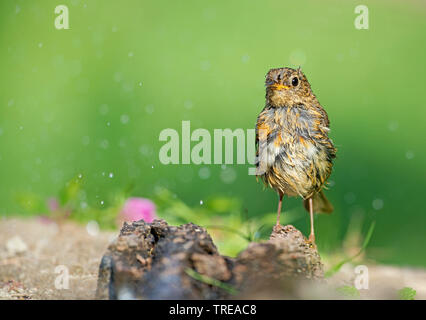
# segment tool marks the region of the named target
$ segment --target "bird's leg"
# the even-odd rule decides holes
[[[280,216],[282,205],[283,194],[281,193],[279,193],[279,200],[277,214],[277,221],[276,226],[280,226]]]
[[[310,218],[311,229],[310,233],[309,240],[312,244],[315,244],[314,224],[314,216],[313,205],[313,201],[312,197],[308,199],[309,204],[309,208]]]

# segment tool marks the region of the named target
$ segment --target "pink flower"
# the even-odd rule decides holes
[[[150,223],[157,217],[155,212],[156,208],[154,203],[147,199],[143,198],[139,198],[133,197],[135,198],[129,198],[125,203],[120,215],[121,215],[122,220],[127,221],[137,221],[142,219],[146,222]]]
[[[59,210],[60,206],[59,202],[56,198],[52,197],[47,200],[47,205],[50,212],[55,212]]]

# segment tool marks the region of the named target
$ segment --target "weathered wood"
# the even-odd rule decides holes
[[[220,255],[209,234],[201,227],[191,223],[179,226],[170,226],[163,220],[155,220],[152,224],[141,221],[124,225],[117,239],[111,243],[101,262],[98,279],[97,298],[102,299],[214,299],[260,297],[266,292],[270,298],[271,292],[275,292],[274,297],[288,296],[288,292],[292,290],[295,282],[305,279],[314,280],[323,278],[323,268],[318,252],[294,226],[275,227],[268,241],[252,243],[234,259]]]

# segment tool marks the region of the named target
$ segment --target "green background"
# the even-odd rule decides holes
[[[180,129],[182,120],[190,120],[192,129],[238,128],[251,129],[264,104],[264,77],[269,68],[301,65],[321,103],[328,112],[331,123],[331,136],[339,151],[327,196],[336,207],[333,215],[316,217],[317,242],[324,253],[340,247],[351,223],[358,221],[364,234],[372,220],[377,222],[369,247],[369,257],[377,261],[406,265],[426,266],[425,153],[426,86],[425,73],[426,4],[421,1],[362,1],[369,9],[369,30],[357,30],[354,26],[356,1],[46,1],[4,1],[0,4],[0,214],[5,215],[37,214],[45,210],[44,199],[58,195],[66,183],[80,173],[85,177],[83,201],[100,210],[110,205],[113,195],[133,185],[130,195],[152,197],[157,187],[167,188],[191,208],[216,196],[237,199],[248,216],[255,217],[276,211],[277,197],[272,190],[266,190],[247,173],[249,165],[172,165],[166,166],[159,163],[158,152],[163,143],[158,140],[159,132],[166,128]],[[284,211],[300,214],[293,224],[307,234],[310,222],[298,198],[284,201]],[[56,30],[54,8],[65,3],[69,9],[70,30]]]

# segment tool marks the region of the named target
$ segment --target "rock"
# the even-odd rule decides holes
[[[276,227],[272,233],[269,241],[258,243],[252,243],[234,259],[220,255],[210,236],[204,228],[191,223],[179,226],[170,226],[163,220],[155,220],[150,224],[141,220],[130,224],[125,223],[118,238],[111,243],[100,264],[96,297],[102,299],[223,299],[232,297],[271,296],[270,292],[278,292],[277,297],[288,294],[294,286],[294,281],[323,279],[323,268],[317,251],[294,226]]]
[[[15,236],[13,237],[7,241],[6,248],[9,254],[13,256],[14,255],[26,252],[28,250],[28,246],[27,245],[19,236]]]

